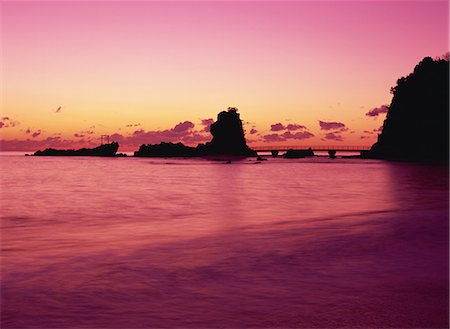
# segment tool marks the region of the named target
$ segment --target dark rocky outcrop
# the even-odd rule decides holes
[[[301,158],[315,156],[315,155],[312,149],[310,148],[306,150],[298,150],[290,149],[282,156],[285,158]]]
[[[211,142],[206,144],[204,148],[207,155],[225,155],[248,156],[257,156],[256,152],[249,148],[246,143],[242,122],[236,108],[229,108],[228,111],[223,111],[218,114],[217,121],[212,124],[210,128],[210,131],[213,136]]]
[[[244,134],[243,126],[236,108],[230,108],[226,111],[222,111],[218,115],[217,121],[211,125],[210,130],[213,137],[211,141],[205,144],[199,144],[196,148],[186,146],[181,143],[174,144],[172,143],[163,143],[152,145],[151,144],[143,145],[140,148],[134,155],[138,157],[192,157],[215,156],[233,156],[256,157],[258,153],[247,146]]]
[[[391,90],[393,97],[380,135],[377,142],[372,146],[371,150],[360,154],[364,158],[373,158],[408,161],[448,162],[449,154],[449,65],[448,58],[435,60],[427,56],[415,67],[414,72],[407,76],[399,79],[396,86]]]
[[[153,144],[144,144],[140,146],[139,150],[134,153],[134,156],[139,157],[190,157],[199,156],[196,148],[186,146],[181,143],[169,143],[161,142],[163,143],[151,145]]]
[[[33,154],[36,156],[93,156],[112,157],[116,156],[116,153],[120,145],[117,142],[113,142],[109,144],[104,144],[94,148],[84,148],[76,150],[68,149],[70,150],[59,150],[51,148],[48,148],[43,151],[37,151]]]

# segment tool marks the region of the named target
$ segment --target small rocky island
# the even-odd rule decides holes
[[[205,144],[198,144],[197,147],[190,147],[180,143],[175,143],[146,144],[141,145],[138,151],[134,153],[134,157],[193,157],[216,156],[233,156],[256,157],[257,152],[248,147],[246,143],[242,122],[236,108],[228,108],[228,111],[223,111],[218,114],[217,121],[211,125],[210,130],[213,137],[211,141]]]
[[[361,157],[393,160],[448,163],[449,159],[449,63],[448,58],[434,60],[427,56],[415,67],[414,72],[407,76],[399,79],[396,86],[391,90],[393,96],[381,133],[378,137],[378,141],[371,147],[370,151],[362,152]]]
[[[314,157],[315,155],[312,149],[310,148],[306,150],[298,150],[290,149],[282,156],[285,158],[292,159],[310,157]]]
[[[116,156],[116,153],[120,145],[116,142],[113,142],[108,144],[104,144],[94,148],[84,148],[76,150],[71,149],[67,150],[59,150],[51,148],[48,148],[43,151],[37,151],[32,155],[37,156],[95,156],[108,157],[112,157]]]

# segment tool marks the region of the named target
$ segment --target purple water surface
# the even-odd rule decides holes
[[[1,328],[304,328],[429,328],[448,327],[449,210],[448,167],[366,160],[317,158],[296,160],[274,159],[258,164],[253,161],[244,161],[227,164],[202,160],[113,158],[85,158],[0,156],[1,178]]]

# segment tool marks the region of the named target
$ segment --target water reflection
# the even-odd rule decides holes
[[[445,169],[372,161],[314,159],[289,161],[277,158],[258,165],[248,162],[227,164],[194,160],[159,160],[137,159],[81,159],[12,157],[1,159],[4,170],[2,176],[2,327],[71,328],[75,327],[116,328],[181,327],[437,327],[445,325],[448,317],[448,174]]]

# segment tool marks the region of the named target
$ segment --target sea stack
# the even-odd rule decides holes
[[[217,117],[217,121],[212,124],[210,128],[210,131],[213,137],[211,141],[205,145],[204,150],[207,155],[221,155],[244,156],[248,156],[250,157],[257,156],[257,152],[249,148],[246,143],[242,122],[236,108],[231,107],[226,111],[220,112]]]
[[[378,141],[373,145],[370,151],[362,153],[362,157],[407,161],[418,161],[448,163],[449,153],[449,65],[448,58],[434,60],[427,56],[415,67],[414,72],[407,76],[399,79],[396,86],[391,91],[393,96],[381,133],[378,137]]]

